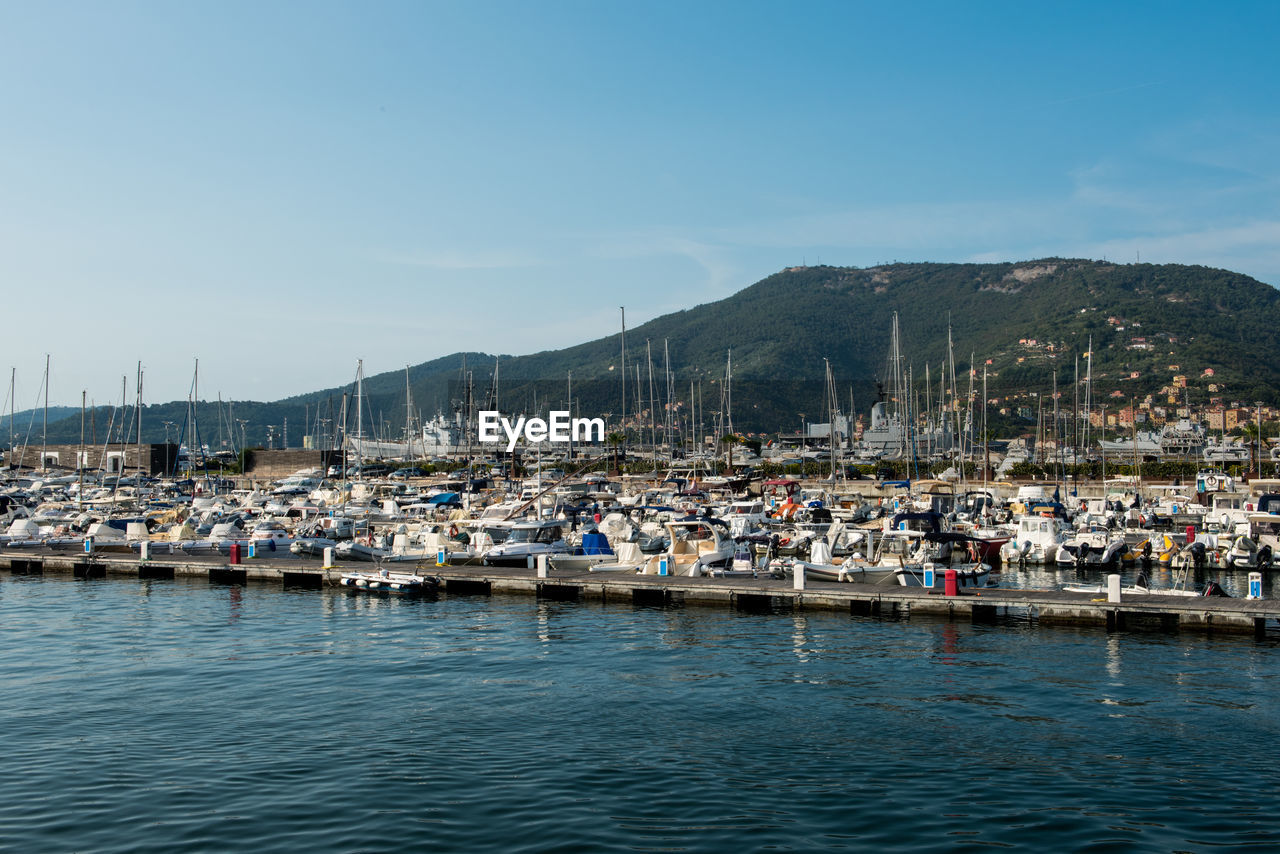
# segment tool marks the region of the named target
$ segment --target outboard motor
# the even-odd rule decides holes
[[[1202,595],[1206,597],[1219,597],[1232,598],[1217,582],[1209,581]]]
[[[1192,557],[1194,567],[1198,570],[1204,568],[1206,564],[1206,545],[1202,542],[1194,542],[1187,548]]]
[[[1271,569],[1273,556],[1271,545],[1262,545],[1258,550],[1256,558],[1256,563],[1258,571],[1266,571]]]
[[[1082,542],[1078,547],[1078,550],[1076,554],[1076,562],[1078,566],[1087,562],[1087,558],[1091,550],[1090,544]]]

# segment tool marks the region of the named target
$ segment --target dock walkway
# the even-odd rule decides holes
[[[806,581],[804,589],[795,589],[792,580],[696,578],[549,570],[544,578],[535,569],[486,567],[473,564],[442,566],[431,562],[387,564],[401,571],[413,570],[439,577],[445,593],[490,595],[496,593],[515,593],[561,600],[593,600],[650,605],[711,605],[756,610],[827,610],[862,616],[899,617],[934,615],[953,620],[993,621],[1002,615],[1021,615],[1040,625],[1097,625],[1112,630],[1141,629],[1206,631],[1263,636],[1270,621],[1280,621],[1280,600],[1194,597],[1124,596],[1120,603],[1108,602],[1104,596],[1015,588],[984,588],[949,597],[935,591],[881,584]],[[269,582],[285,586],[319,588],[337,585],[342,572],[373,568],[373,564],[357,563],[325,568],[317,558],[254,558],[234,565],[220,555],[161,554],[144,561],[128,553],[27,550],[0,552],[0,569],[15,574],[59,573],[88,578],[116,575],[148,579],[170,579],[180,576],[206,577],[213,583]]]

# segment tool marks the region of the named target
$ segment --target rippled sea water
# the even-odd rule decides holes
[[[225,586],[199,581],[78,580],[0,575],[0,731],[4,735],[0,783],[0,848],[15,851],[521,851],[962,850],[1009,846],[1051,850],[1279,850],[1280,652],[1274,640],[1037,627],[1013,620],[987,626],[930,620],[883,621],[825,613],[752,614],[712,608],[651,608],[502,596],[395,599],[342,590],[292,591],[269,585]]]

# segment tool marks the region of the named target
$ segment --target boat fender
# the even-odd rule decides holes
[[[967,545],[967,551],[970,561],[975,563],[978,562],[979,553],[976,543],[970,542]]]

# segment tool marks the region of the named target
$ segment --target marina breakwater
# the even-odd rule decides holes
[[[411,570],[439,577],[442,592],[459,595],[519,594],[554,600],[575,600],[676,607],[688,605],[779,612],[816,610],[890,619],[929,618],[980,623],[1015,617],[1039,626],[1092,625],[1111,631],[1139,630],[1204,632],[1261,637],[1280,630],[1280,600],[1123,594],[1119,601],[1108,601],[1108,596],[1057,590],[997,587],[963,591],[961,595],[947,596],[940,591],[892,585],[767,578],[723,579],[489,567],[476,564],[442,565],[430,562],[393,564],[399,571]],[[214,584],[272,584],[284,587],[317,589],[338,585],[342,572],[371,568],[369,563],[324,567],[318,559],[258,558],[239,563],[177,553],[157,555],[145,561],[127,554],[98,553],[90,554],[35,550],[0,554],[0,568],[15,574],[64,574],[79,578],[134,577],[142,579],[169,579],[181,576],[204,577]],[[396,595],[362,591],[351,595]]]

